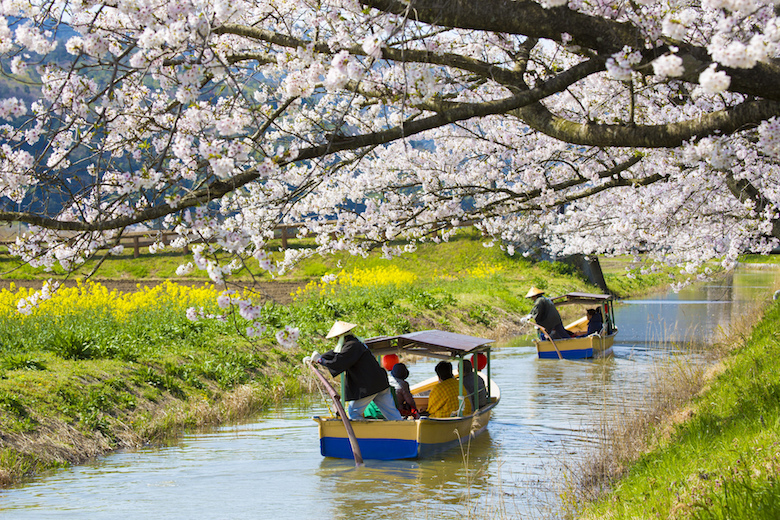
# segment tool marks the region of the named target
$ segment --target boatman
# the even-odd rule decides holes
[[[526,318],[531,318],[540,326],[544,328],[552,339],[566,339],[571,337],[569,333],[564,329],[560,315],[553,302],[548,298],[544,296],[544,291],[532,286],[526,295],[526,298],[530,298],[534,300],[534,306]],[[541,339],[548,339],[543,337]]]
[[[386,420],[399,420],[403,419],[395,404],[391,391],[386,371],[381,367],[366,345],[350,332],[358,325],[336,320],[325,339],[338,338],[336,348],[321,355],[315,351],[311,355],[304,358],[304,363],[318,363],[327,368],[333,377],[346,372],[344,394],[347,404],[347,414],[350,420],[364,420],[363,411],[373,400]]]

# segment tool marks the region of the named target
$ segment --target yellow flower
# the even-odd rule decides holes
[[[350,272],[342,271],[326,280],[309,282],[304,288],[299,289],[296,293],[296,300],[304,295],[316,292],[320,297],[329,294],[335,294],[337,286],[342,287],[360,287],[394,285],[407,285],[415,282],[418,278],[415,273],[392,266],[362,269],[356,269]]]
[[[504,266],[498,265],[488,265],[486,262],[482,261],[474,267],[470,269],[467,269],[465,275],[476,278],[486,278],[494,275],[504,270]]]
[[[52,316],[65,316],[87,311],[110,314],[121,320],[136,312],[160,307],[184,309],[191,306],[206,307],[213,305],[219,293],[216,289],[205,285],[201,287],[191,287],[180,285],[167,281],[154,287],[138,285],[139,291],[122,293],[115,290],[110,290],[99,283],[79,281],[77,285],[72,287],[61,287],[48,299],[39,300],[37,306],[33,306],[29,318],[43,315]],[[36,291],[30,289],[12,287],[0,291],[0,315],[20,319],[29,317],[17,312],[17,303],[23,298],[29,300]]]

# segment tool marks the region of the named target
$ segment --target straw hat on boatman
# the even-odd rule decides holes
[[[531,298],[535,299],[538,296],[545,294],[545,291],[541,290],[534,286],[532,286],[529,290],[525,297],[526,298]]]
[[[375,357],[364,343],[351,332],[358,325],[348,322],[336,321],[326,336],[326,339],[338,338],[336,348],[321,355],[316,351],[303,359],[304,363],[317,363],[327,368],[333,377],[345,372],[344,396],[347,401],[347,414],[350,420],[364,420],[363,412],[372,401],[377,405],[385,418],[389,420],[399,420],[403,419],[395,404],[391,391],[387,373],[379,364]]]
[[[332,339],[330,338],[340,337],[344,335],[356,327],[358,325],[342,321],[335,321],[335,322],[326,336],[326,339]]]

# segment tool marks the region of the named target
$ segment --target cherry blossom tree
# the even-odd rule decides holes
[[[690,271],[716,257],[729,267],[745,251],[768,252],[779,240],[780,70],[780,22],[774,0],[647,1],[559,0],[318,0],[3,0],[0,4],[0,49],[5,76],[33,87],[36,99],[0,99],[1,221],[28,223],[30,231],[18,240],[13,253],[47,270],[57,263],[68,269],[117,244],[121,234],[139,224],[178,232],[177,247],[208,238],[209,246],[195,245],[193,262],[179,269],[202,268],[219,283],[253,257],[268,271],[283,270],[304,255],[345,250],[357,255],[379,247],[389,256],[403,251],[390,243],[446,240],[456,225],[473,221],[489,239],[514,254],[540,242],[553,254],[623,254],[643,252],[658,260],[686,265]],[[315,237],[316,248],[268,251],[275,226],[293,223],[301,236]]]

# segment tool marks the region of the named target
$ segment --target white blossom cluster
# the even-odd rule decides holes
[[[672,135],[683,128],[720,118],[758,97],[740,78],[752,70],[772,70],[780,49],[780,22],[769,0],[538,1],[541,11],[581,15],[635,29],[634,38],[599,52],[587,49],[576,25],[535,42],[524,35],[430,25],[408,13],[390,14],[366,8],[355,0],[225,0],[125,1],[13,0],[0,3],[0,51],[5,73],[40,87],[30,98],[17,94],[0,100],[0,200],[4,211],[41,216],[11,249],[24,260],[41,269],[73,268],[115,241],[118,230],[148,221],[179,234],[171,244],[155,243],[151,252],[188,247],[193,255],[176,270],[181,277],[199,268],[220,285],[246,265],[277,276],[310,255],[345,251],[358,256],[377,249],[386,258],[412,251],[421,243],[447,241],[462,223],[474,223],[492,244],[522,255],[647,254],[659,262],[684,264],[681,275],[690,276],[703,261],[716,258],[729,267],[743,251],[767,251],[778,244],[772,228],[780,206],[780,127],[774,114],[721,133],[719,128],[693,133],[673,144],[636,140],[627,145],[599,141],[633,129]],[[257,304],[226,292],[218,303],[246,322],[246,336],[275,335],[281,344],[293,344],[301,333],[293,325],[281,331],[264,331]],[[290,226],[316,244],[311,249],[270,249],[278,226]],[[552,80],[586,66],[595,55],[598,67],[567,85],[551,88]],[[532,101],[517,101],[521,88],[535,89]],[[203,310],[190,309],[189,319],[203,319]],[[762,195],[751,200],[744,185]]]
[[[609,58],[606,65],[609,76],[616,80],[627,81],[631,79],[632,73],[632,67],[641,61],[641,54],[626,45],[621,53],[616,54]]]
[[[31,295],[26,298],[21,298],[17,303],[17,311],[23,315],[27,315],[31,314],[34,308],[42,301],[50,299],[53,293],[59,287],[59,283],[51,280],[47,280],[43,284],[41,289],[32,293]]]

